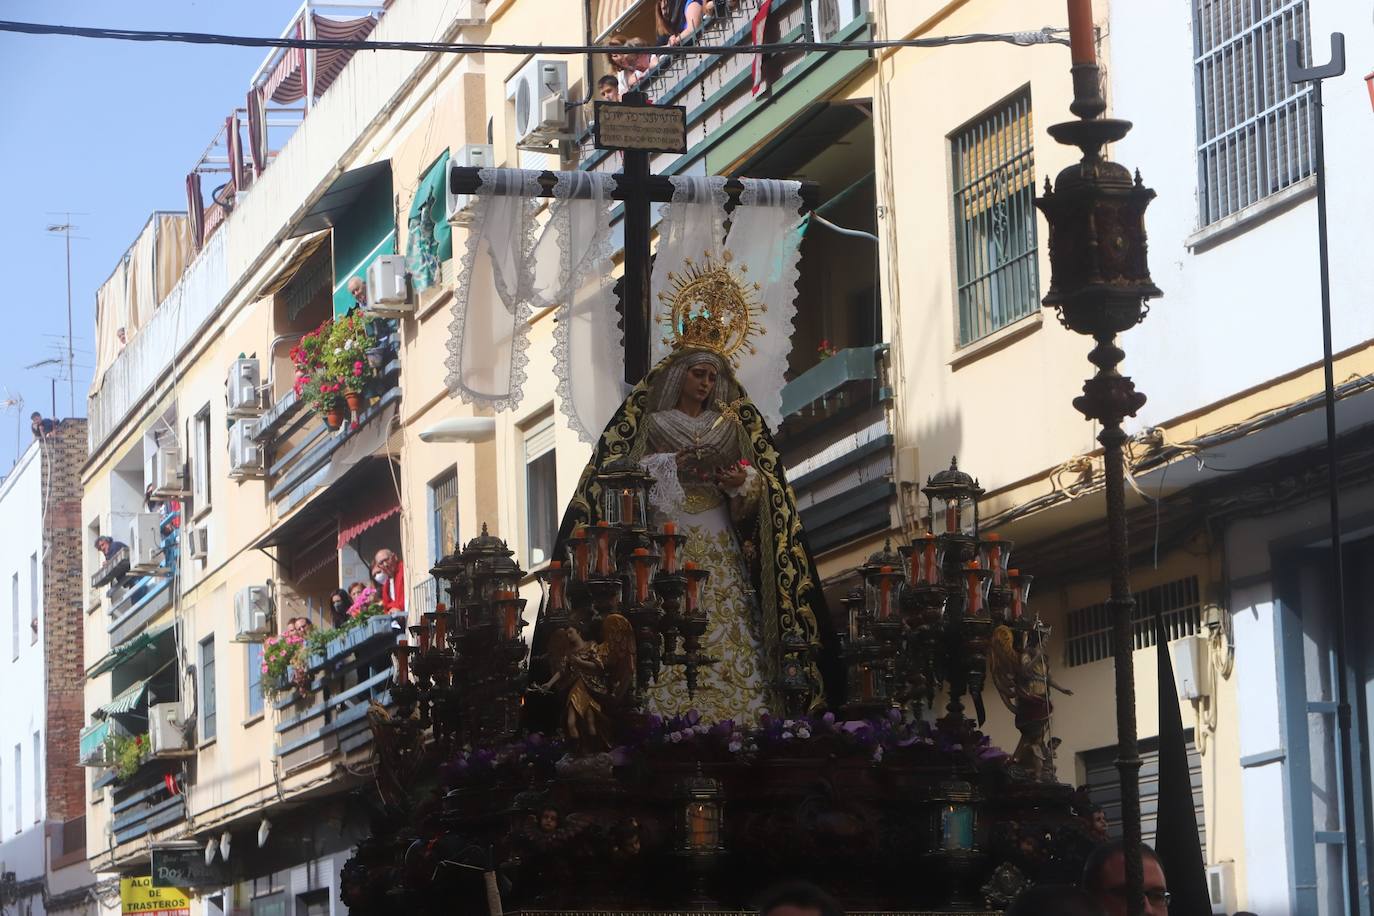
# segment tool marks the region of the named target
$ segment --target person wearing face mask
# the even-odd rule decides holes
[[[332,627],[337,629],[345,624],[348,619],[348,611],[353,602],[348,591],[341,588],[336,590],[331,594],[329,612]]]
[[[375,554],[373,570],[374,577],[384,609],[390,612],[405,612],[404,564],[393,551],[385,547]]]

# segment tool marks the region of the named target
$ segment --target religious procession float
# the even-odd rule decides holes
[[[774,256],[740,257],[735,245],[689,247],[718,234],[683,231],[687,214],[665,215],[664,246],[685,248],[658,286],[656,364],[613,411],[567,508],[535,609],[518,592],[526,576],[503,541],[484,532],[435,566],[442,602],[397,645],[390,705],[369,710],[379,754],[373,831],[343,871],[342,898],[354,914],[738,912],[773,881],[799,877],[818,879],[854,913],[996,911],[1029,882],[1073,880],[1092,844],[1074,790],[1057,781],[1049,727],[1052,689],[1044,628],[1028,600],[1031,576],[1011,565],[1011,541],[978,530],[979,483],[953,463],[925,485],[928,530],[910,543],[888,544],[861,568],[863,586],[828,608],[767,416],[745,388],[770,368],[760,340],[790,336],[791,316],[767,310],[769,283],[795,283],[795,272],[755,281],[748,270]],[[979,731],[987,687],[1014,712],[1020,742],[1006,753]],[[759,232],[741,207],[729,238],[778,240],[787,232]],[[454,371],[491,348],[468,343],[455,353]],[[788,210],[785,187],[772,211]],[[519,351],[502,364],[516,375]],[[483,297],[460,289],[459,304]]]

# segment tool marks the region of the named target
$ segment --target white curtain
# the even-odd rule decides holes
[[[612,263],[610,209],[615,183],[613,175],[587,172],[559,172],[549,221],[535,248],[535,280],[541,304],[557,306],[554,353],[558,403],[571,428],[584,443],[595,443],[604,426],[628,391],[623,379],[623,333],[618,327]]]
[[[452,311],[446,384],[450,393],[466,402],[506,411],[519,403],[526,374],[529,320],[534,289],[532,250],[536,227],[538,172],[514,169],[482,169],[474,209],[474,223],[466,241]]]
[[[762,286],[758,296],[768,309],[758,319],[765,332],[751,341],[757,351],[742,362],[736,376],[771,429],[776,429],[782,420],[781,406],[794,330],[801,236],[800,219],[800,182],[769,179],[741,179],[744,186],[739,205],[733,212],[727,245],[736,263],[748,265],[748,278]]]

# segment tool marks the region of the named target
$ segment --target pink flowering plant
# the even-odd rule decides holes
[[[376,377],[376,372],[370,365],[366,356],[367,350],[378,346],[378,339],[371,334],[366,322],[360,314],[355,313],[326,321],[305,336],[289,351],[295,370],[294,391],[316,414],[323,415],[338,407],[345,392],[362,393]]]
[[[279,635],[270,636],[263,642],[262,685],[265,694],[275,695],[283,684],[289,682],[300,695],[309,694],[309,677],[307,637],[299,632],[288,631]]]

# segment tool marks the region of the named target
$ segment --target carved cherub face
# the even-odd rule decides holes
[[[547,833],[553,833],[559,828],[559,814],[554,808],[545,808],[540,812],[539,819],[539,827],[542,832]]]

